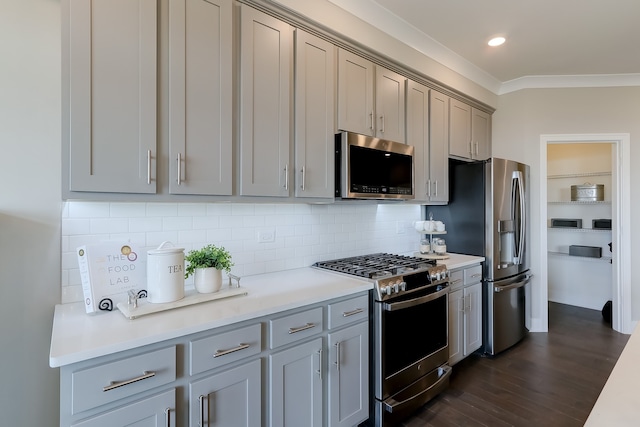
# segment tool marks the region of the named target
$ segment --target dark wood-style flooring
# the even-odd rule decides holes
[[[549,303],[549,333],[531,333],[519,344],[493,358],[472,355],[454,366],[450,386],[445,392],[424,406],[411,418],[401,425],[407,427],[492,426],[531,426],[560,427],[583,426],[605,383],[628,339],[628,335],[621,334],[612,330],[609,324],[603,321],[601,312],[562,304]]]

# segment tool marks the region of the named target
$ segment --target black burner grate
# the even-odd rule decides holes
[[[414,257],[383,253],[376,253],[367,255],[357,256],[333,260],[316,262],[314,266],[320,268],[372,279],[405,273],[430,267],[436,265],[436,261]]]

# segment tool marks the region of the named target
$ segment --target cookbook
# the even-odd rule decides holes
[[[118,302],[126,300],[129,291],[133,291],[139,296],[145,296],[146,282],[146,270],[143,258],[138,248],[130,242],[123,242],[112,241],[83,245],[76,249],[82,286],[86,313],[94,313],[102,311],[111,311],[116,307]]]

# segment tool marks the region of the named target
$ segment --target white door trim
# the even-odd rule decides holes
[[[612,215],[613,291],[612,295],[613,309],[612,328],[620,333],[631,334],[637,322],[631,319],[631,289],[630,224],[630,134],[626,133],[619,134],[544,134],[540,136],[540,213],[540,285],[539,292],[532,291],[532,297],[538,300],[541,311],[539,330],[548,330],[548,312],[547,303],[548,299],[547,232],[547,145],[559,143],[613,143],[612,168]]]

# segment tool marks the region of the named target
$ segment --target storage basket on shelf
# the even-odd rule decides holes
[[[571,201],[604,201],[604,184],[594,184],[587,183],[580,185],[571,185]]]

